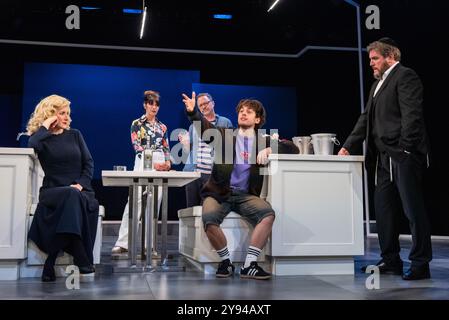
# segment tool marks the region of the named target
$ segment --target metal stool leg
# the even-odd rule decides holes
[[[136,266],[137,254],[137,243],[138,237],[137,233],[138,229],[138,202],[139,188],[137,182],[133,184],[133,195],[132,212],[133,210],[132,218],[131,233],[132,231],[131,237],[132,241],[131,246],[131,266]]]
[[[168,256],[167,251],[167,231],[168,197],[168,183],[167,179],[163,179],[162,204],[162,212],[161,239],[161,265],[163,266],[167,266],[167,260]]]
[[[154,185],[153,189],[154,193],[153,192],[153,197],[154,201],[152,203],[153,213],[152,217],[153,221],[153,255],[157,257],[158,253],[157,252],[157,245],[158,227],[159,203],[158,199],[159,197],[159,187]]]
[[[144,191],[142,194],[141,207],[141,223],[140,227],[141,233],[141,260],[144,260],[146,255],[145,250],[145,246],[146,224],[146,211],[148,207],[147,205],[147,201],[148,197],[152,197],[149,191],[149,188],[147,188],[146,195]]]
[[[147,193],[149,197],[150,201],[145,212],[146,218],[146,222],[145,227],[147,235],[146,240],[146,263],[145,270],[148,271],[154,271],[154,268],[152,266],[152,216],[151,208],[154,208],[154,185],[149,184],[148,187],[148,192]]]

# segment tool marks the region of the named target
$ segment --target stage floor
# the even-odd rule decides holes
[[[127,260],[111,260],[110,252],[116,237],[105,232],[102,251],[102,263],[93,281],[80,283],[80,290],[67,290],[64,278],[59,278],[53,283],[42,283],[39,278],[26,278],[15,281],[0,281],[0,299],[85,299],[90,300],[101,299],[172,300],[305,300],[313,299],[323,300],[372,300],[385,299],[389,300],[402,299],[449,299],[449,240],[433,240],[433,260],[431,264],[432,279],[415,281],[403,281],[400,276],[388,275],[380,275],[380,290],[369,290],[364,286],[368,275],[361,272],[360,267],[368,263],[375,264],[379,258],[379,247],[377,238],[366,239],[366,255],[356,257],[356,274],[352,276],[278,276],[269,281],[245,280],[236,275],[231,278],[217,279],[212,275],[204,275],[189,265],[184,259],[177,254],[177,234],[169,235],[169,253],[178,264],[187,266],[186,271],[174,272],[158,272],[146,274],[111,273],[109,267],[127,264]],[[409,265],[407,258],[410,246],[410,240],[405,239],[400,241],[403,249],[401,255],[405,262],[404,271]]]

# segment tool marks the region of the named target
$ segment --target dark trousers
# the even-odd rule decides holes
[[[186,185],[185,189],[186,193],[186,207],[189,207],[198,206],[202,205],[202,201],[200,193],[203,186],[208,180],[211,174],[207,174],[201,173],[201,178],[197,179]]]
[[[409,256],[413,267],[418,267],[426,265],[431,261],[432,255],[430,227],[424,201],[422,184],[424,172],[426,165],[426,157],[421,155],[409,154],[403,162],[399,163],[392,160],[392,175],[393,181],[391,181],[389,159],[386,154],[381,154],[379,160],[377,170],[377,185],[375,189],[374,202],[375,206],[376,222],[382,258],[388,263],[395,263],[400,260],[399,251],[400,253],[399,235],[397,218],[401,211],[401,204],[405,214],[408,219],[412,237],[412,247]]]

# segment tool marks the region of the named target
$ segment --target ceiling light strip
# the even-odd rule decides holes
[[[269,12],[276,6],[279,1],[280,0],[276,0],[271,6],[268,10],[267,12]]]
[[[147,7],[145,7],[144,10],[142,20],[142,22],[140,34],[140,39],[142,39],[144,32],[146,17],[147,11]]]

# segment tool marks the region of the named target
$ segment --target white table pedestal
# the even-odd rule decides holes
[[[142,216],[145,222],[145,232],[142,232],[142,239],[144,240],[146,233],[146,246],[145,263],[141,265],[137,265],[138,219],[138,200],[139,188],[142,193],[145,186],[152,191],[152,196],[157,186],[162,186],[162,212],[161,241],[161,261],[158,270],[163,271],[177,271],[176,266],[169,266],[168,262],[167,243],[168,187],[181,187],[199,178],[201,173],[197,172],[164,171],[102,171],[103,186],[125,186],[130,187],[130,197],[132,200],[132,204],[129,209],[129,246],[130,266],[116,271],[127,272],[138,272],[145,271],[150,272],[154,271],[152,264],[152,225],[156,199],[153,195],[150,200],[149,210],[142,211]]]

